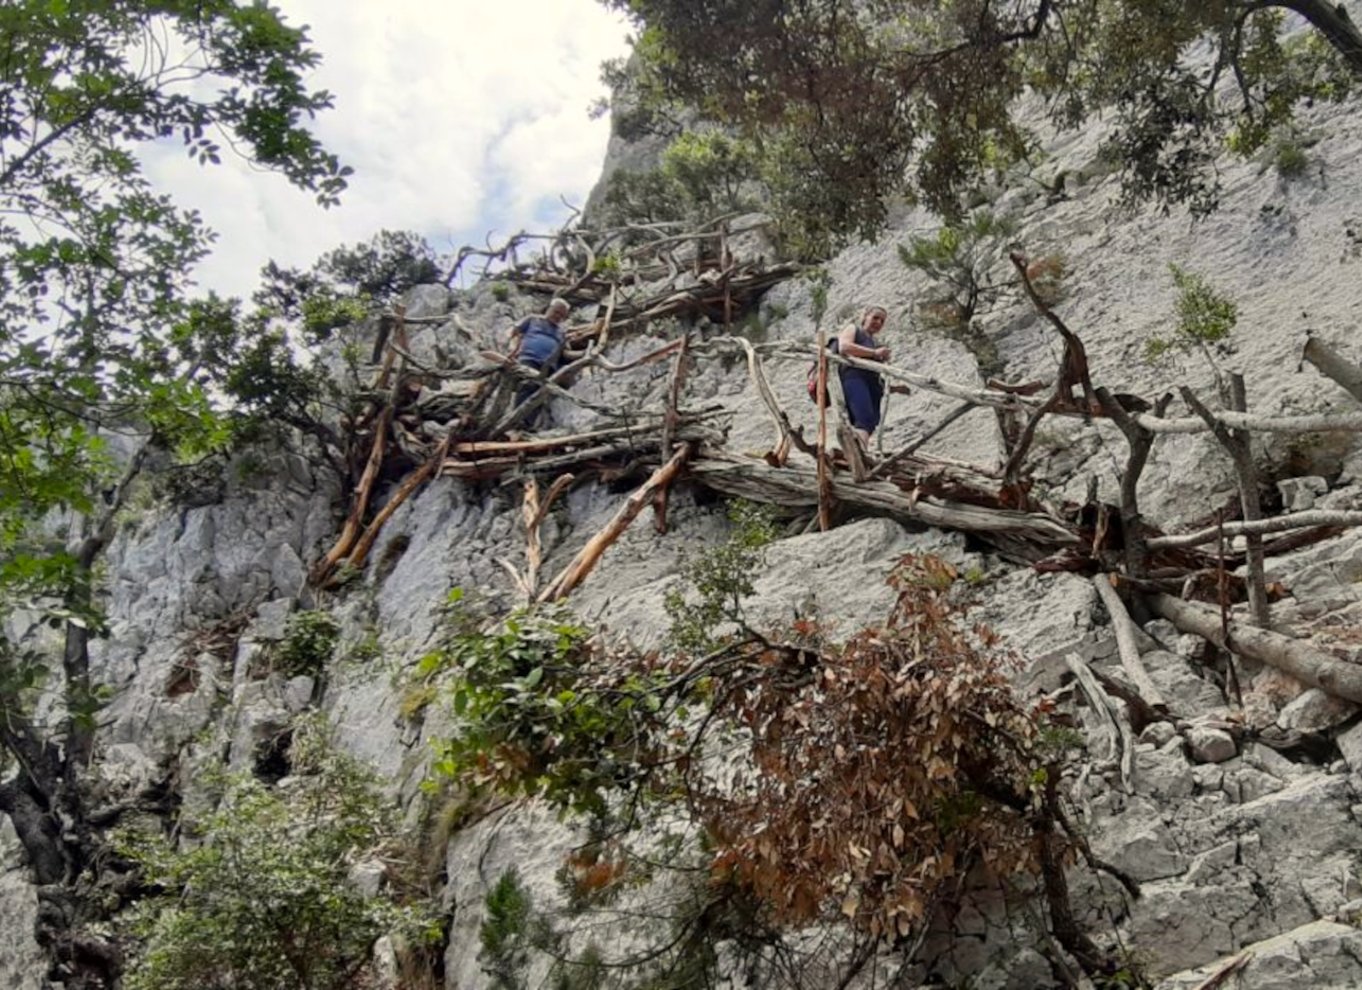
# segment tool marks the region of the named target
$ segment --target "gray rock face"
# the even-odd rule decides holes
[[[1298,990],[1305,987],[1336,990],[1360,986],[1357,959],[1362,956],[1362,931],[1352,926],[1325,920],[1319,920],[1251,945],[1232,958],[1219,960],[1194,970],[1176,974],[1159,983],[1156,990],[1190,990],[1204,986],[1217,972],[1241,958],[1243,963],[1235,964],[1230,985],[1249,990]]]
[[[42,976],[46,968],[46,957],[33,935],[38,913],[36,889],[30,881],[22,847],[8,816],[0,815],[0,985],[18,990],[39,990],[43,985]]]
[[[1193,760],[1199,763],[1222,763],[1237,756],[1237,748],[1232,736],[1222,730],[1204,726],[1193,726],[1186,734],[1188,750]]]

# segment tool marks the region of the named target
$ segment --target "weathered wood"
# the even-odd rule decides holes
[[[833,476],[830,480],[834,497],[841,503],[945,528],[988,535],[1011,535],[1030,542],[1043,552],[1082,544],[1078,537],[1060,522],[1044,514],[950,502],[906,491],[889,482],[855,482]],[[796,509],[814,509],[819,503],[817,471],[792,464],[779,470],[759,461],[738,459],[714,454],[697,459],[690,465],[689,474],[702,484],[725,493]]]
[[[1237,476],[1242,513],[1246,522],[1255,522],[1262,518],[1261,502],[1257,488],[1256,468],[1253,463],[1248,433],[1230,428],[1217,421],[1213,415],[1185,385],[1179,390],[1185,403],[1197,413],[1230,456]],[[1249,600],[1254,623],[1263,629],[1269,626],[1270,618],[1265,586],[1263,553],[1261,535],[1249,532],[1245,537],[1248,576],[1247,580]],[[1234,373],[1231,377],[1231,401],[1238,412],[1243,412],[1246,402],[1242,376]]]
[[[651,500],[656,491],[670,484],[681,471],[693,452],[692,444],[684,442],[671,459],[655,471],[639,489],[632,493],[603,530],[591,538],[573,559],[537,597],[538,602],[554,601],[567,596],[591,573],[606,549],[613,544]]]
[[[1362,402],[1362,368],[1346,358],[1317,337],[1309,336],[1303,350],[1303,359],[1343,388],[1357,401]]]
[[[393,406],[387,406],[380,415],[375,428],[374,437],[365,468],[354,493],[352,508],[332,549],[313,567],[310,577],[314,584],[319,584],[327,578],[342,559],[350,553],[358,536],[372,490],[383,462],[389,424],[393,415]]]
[[[976,407],[974,403],[962,403],[957,406],[932,428],[903,448],[884,460],[871,471],[869,478],[875,480],[886,476],[901,462],[937,436],[953,423]]]
[[[1066,663],[1075,676],[1092,709],[1106,729],[1114,755],[1118,756],[1121,780],[1124,792],[1132,795],[1135,781],[1135,742],[1134,733],[1113,700],[1098,683],[1087,663],[1076,654],[1070,653],[1065,656]]]
[[[538,483],[533,477],[525,481],[522,508],[522,520],[526,533],[526,568],[522,583],[522,590],[527,602],[533,600],[538,585],[538,573],[542,563],[542,553],[540,537],[540,521],[542,517],[539,498]]]
[[[1138,503],[1138,483],[1152,448],[1154,434],[1137,421],[1106,388],[1096,388],[1095,396],[1101,408],[1116,424],[1126,438],[1129,452],[1126,466],[1120,477],[1120,501],[1126,570],[1129,576],[1139,577],[1144,575],[1148,547],[1143,519]],[[1154,414],[1155,418],[1161,418],[1172,396],[1166,394],[1155,403]]]
[[[776,397],[770,385],[755,349],[747,340],[739,338],[742,342],[747,359],[749,375],[773,422],[775,429],[775,436],[772,448],[765,456],[769,463],[779,467],[787,461],[793,443],[792,438],[793,429],[788,417]]]
[[[659,426],[655,423],[631,425],[562,436],[539,437],[517,441],[468,441],[451,444],[449,452],[452,457],[475,457],[481,455],[499,455],[512,454],[529,457],[545,453],[554,453],[585,445],[595,445],[601,442],[626,439],[632,437],[652,437],[657,435]]]
[[[1225,536],[1231,538],[1251,533],[1264,534],[1322,527],[1350,527],[1362,526],[1362,511],[1348,510],[1310,510],[1302,512],[1268,518],[1252,522],[1228,522],[1219,527],[1211,526],[1190,533],[1160,536],[1149,539],[1148,546],[1153,549],[1187,547],[1201,545],[1215,541],[1222,530]]]
[[[817,384],[816,400],[818,408],[818,423],[816,453],[817,518],[820,531],[825,532],[831,528],[831,519],[834,499],[831,482],[831,467],[828,461],[827,440],[827,408],[829,401],[828,379],[829,369],[826,332],[820,325],[816,338]]]
[[[1222,631],[1220,611],[1184,601],[1166,594],[1154,594],[1149,599],[1152,610],[1171,622],[1181,631],[1197,635],[1237,654],[1272,666],[1304,683],[1346,700],[1362,703],[1362,665],[1340,660],[1304,641],[1243,623],[1229,622],[1227,635]]]
[[[676,430],[679,420],[679,404],[688,365],[688,348],[691,333],[687,331],[682,339],[668,391],[667,405],[662,424],[659,450],[662,458],[667,460],[671,455]],[[661,485],[653,495],[654,529],[661,535],[667,532],[666,515],[670,485]]]
[[[448,436],[434,454],[407,476],[369,524],[346,560],[347,565],[357,570],[363,567],[368,555],[384,524],[409,497],[434,475],[437,469],[443,462],[448,447]]]
[[[1168,706],[1160,690],[1151,678],[1141,659],[1136,640],[1135,627],[1118,593],[1106,575],[1099,574],[1093,577],[1092,581],[1110,617],[1123,669],[1147,706],[1157,712],[1167,713]]]

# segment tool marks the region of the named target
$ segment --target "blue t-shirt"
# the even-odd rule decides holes
[[[517,358],[520,363],[543,367],[560,356],[566,344],[565,334],[561,327],[541,316],[531,316],[522,321],[516,329],[523,336]]]

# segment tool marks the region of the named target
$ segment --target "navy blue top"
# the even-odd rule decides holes
[[[561,327],[542,316],[532,316],[522,320],[515,330],[523,336],[517,358],[520,363],[542,367],[557,360],[566,345],[566,337]]]
[[[842,366],[840,370],[844,380],[849,376],[856,378],[862,378],[869,382],[873,381],[877,387],[881,384],[881,378],[878,373],[864,369]],[[855,332],[854,343],[862,347],[873,350],[878,346],[872,334],[858,325]],[[833,342],[840,338],[834,337]]]

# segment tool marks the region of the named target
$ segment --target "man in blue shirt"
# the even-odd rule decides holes
[[[523,366],[538,371],[541,378],[548,378],[558,369],[564,358],[574,360],[586,352],[568,350],[566,335],[562,325],[570,311],[570,305],[562,298],[553,298],[543,316],[529,316],[512,328],[510,356]],[[517,391],[516,404],[521,405],[535,397],[540,388],[537,382],[525,382]],[[537,411],[530,414],[524,425],[532,429],[539,417]]]

